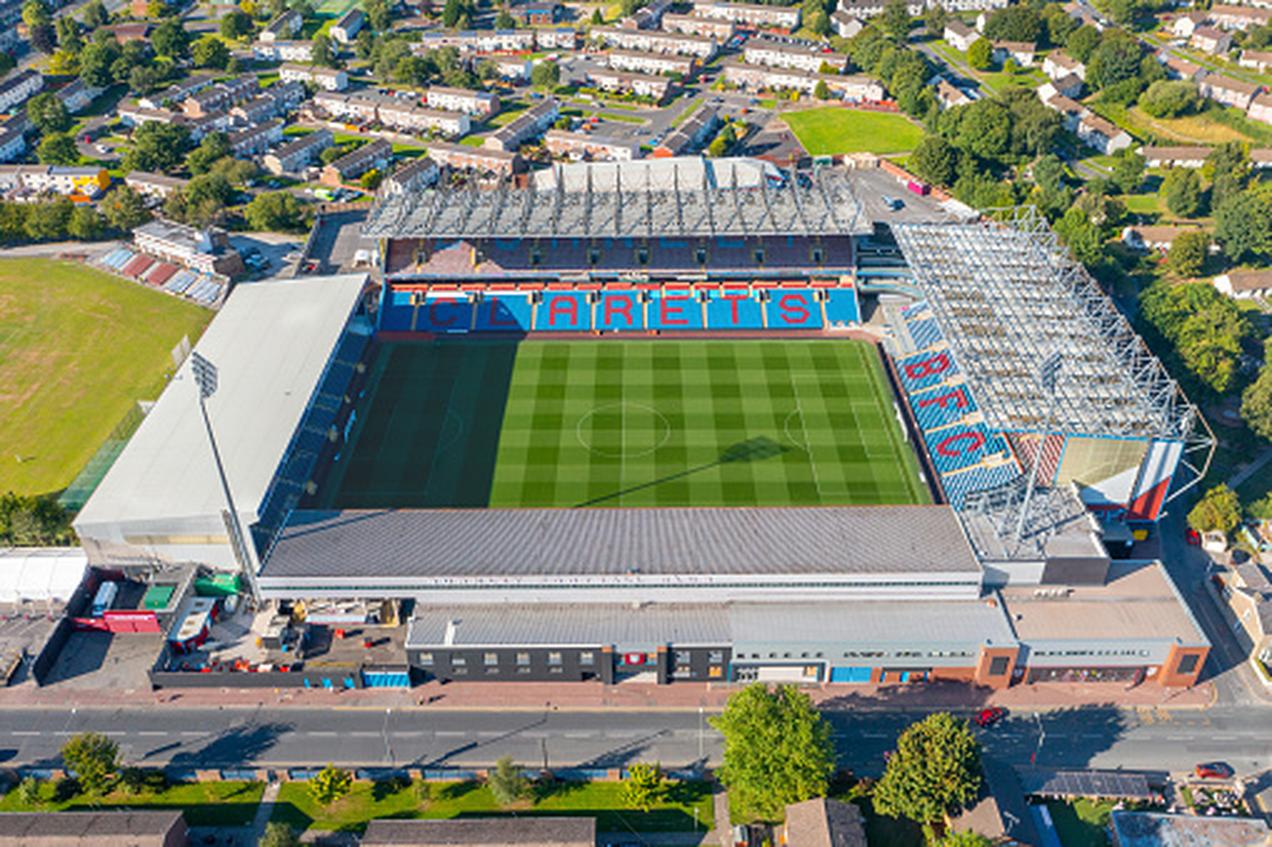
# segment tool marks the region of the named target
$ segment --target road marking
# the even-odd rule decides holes
[[[391,733],[389,734],[395,737],[419,737],[425,734],[419,731],[401,731]]]
[[[352,737],[380,737],[381,734],[377,732],[365,731],[354,731],[346,734]]]
[[[574,739],[581,739],[593,737],[594,733],[592,732],[565,732],[562,737]]]
[[[140,736],[166,736],[170,734],[165,731],[138,731],[136,734]]]
[[[40,736],[44,734],[40,731],[34,731],[12,730],[9,734],[16,736]]]
[[[330,731],[312,731],[304,733],[304,734],[317,737],[334,737],[338,736],[338,733]]]
[[[466,737],[468,733],[464,731],[440,730],[436,730],[433,734],[437,737]]]

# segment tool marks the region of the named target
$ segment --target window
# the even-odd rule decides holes
[[[1196,654],[1186,654],[1180,660],[1177,667],[1177,673],[1182,674],[1191,674],[1196,670],[1200,660],[1200,656]]]
[[[453,666],[466,666],[466,658],[462,656],[452,656],[451,662]]]
[[[718,666],[713,666],[708,668],[708,678],[717,679],[723,677],[723,668]]]
[[[497,653],[489,652],[484,654],[484,664],[488,666],[497,665],[499,661]]]
[[[722,650],[713,650],[708,653],[708,661],[711,663],[722,663],[724,660],[724,655]]]
[[[1005,656],[996,656],[991,659],[989,671],[989,675],[994,676],[1000,676],[1007,673],[1010,662],[1010,658]]]
[[[754,250],[754,263],[761,266],[765,260],[765,252],[764,248],[758,248]]]
[[[636,262],[643,266],[649,264],[649,251],[647,247],[641,247],[636,250]]]
[[[558,666],[562,664],[562,654],[559,652],[549,652],[547,655],[547,661],[549,665],[554,665]]]
[[[531,668],[527,666],[519,666],[516,671],[520,674],[528,674],[532,672]]]
[[[467,667],[452,667],[452,675],[467,675],[468,671]]]
[[[598,249],[593,248],[588,251],[588,264],[594,266],[599,264],[601,255]]]
[[[563,673],[563,669],[560,665],[556,665],[549,668],[549,672],[553,674],[559,674]]]
[[[700,265],[706,264],[707,258],[707,251],[702,248],[695,249],[695,262]]]
[[[520,652],[516,654],[516,663],[520,666],[525,666],[530,664],[530,654],[525,652]]]
[[[417,663],[426,666],[430,666],[434,664],[434,660],[433,653],[429,652],[422,652],[417,654]]]
[[[811,257],[814,264],[820,265],[824,263],[824,253],[823,249],[819,247],[814,247],[811,252]]]
[[[594,665],[594,651],[584,651],[579,654],[579,663],[585,665]]]
[[[538,248],[531,249],[529,257],[531,266],[537,267],[542,263],[542,254]]]

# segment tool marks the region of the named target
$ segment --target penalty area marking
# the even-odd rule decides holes
[[[617,401],[596,406],[581,416],[575,427],[577,440],[586,450],[604,458],[615,459],[641,458],[652,454],[665,445],[670,438],[672,427],[668,419],[654,407],[632,401]],[[618,410],[620,417],[620,432],[619,447],[617,451],[608,451],[596,447],[584,433],[584,428],[593,417],[599,413],[604,413],[611,410]],[[660,435],[652,446],[636,451],[629,451],[626,446],[627,441],[626,422],[630,415],[629,409],[639,410],[652,416],[659,425]]]

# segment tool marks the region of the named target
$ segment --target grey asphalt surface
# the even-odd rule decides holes
[[[719,737],[695,711],[433,711],[426,707],[403,710],[282,708],[264,709],[17,709],[0,711],[0,765],[57,766],[57,750],[68,736],[91,729],[116,738],[128,763],[192,768],[246,765],[273,767],[334,763],[348,766],[481,767],[506,754],[527,765],[617,767],[633,761],[657,760],[672,768],[719,762]],[[1098,707],[1010,715],[997,726],[980,732],[987,750],[1018,766],[1095,767],[1182,771],[1201,761],[1226,760],[1244,775],[1272,766],[1272,724],[1265,709],[1220,706],[1207,711],[1123,710]],[[877,774],[899,731],[920,715],[915,711],[828,710],[843,765],[865,774]]]

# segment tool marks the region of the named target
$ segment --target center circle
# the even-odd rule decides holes
[[[635,458],[650,455],[666,443],[671,434],[671,423],[657,409],[639,402],[617,401],[597,406],[582,416],[576,425],[576,436],[581,445],[595,455],[610,459]]]

